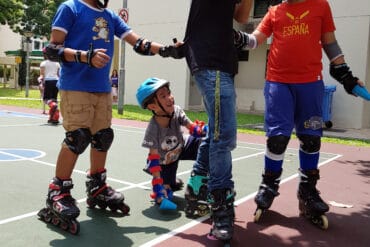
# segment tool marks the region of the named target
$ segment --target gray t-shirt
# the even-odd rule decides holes
[[[165,128],[162,127],[158,124],[153,116],[149,123],[148,127],[147,127],[142,146],[148,148],[157,149],[159,153],[160,157],[160,164],[164,165],[173,163],[178,160],[183,148],[185,141],[186,141],[182,131],[181,126],[186,126],[190,121],[180,106],[175,105],[174,114],[170,122],[169,127]]]

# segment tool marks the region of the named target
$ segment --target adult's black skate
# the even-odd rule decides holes
[[[104,171],[93,174],[88,173],[87,178],[86,185],[87,199],[86,201],[89,208],[95,208],[96,205],[100,207],[101,209],[105,209],[109,207],[111,211],[116,212],[115,211],[119,210],[125,215],[129,214],[130,208],[128,205],[124,203],[124,195],[121,193],[116,191],[109,186],[106,182],[106,169],[102,170]]]
[[[47,198],[46,203],[46,207],[40,210],[37,215],[38,215],[40,219],[47,223],[51,223],[75,235],[79,233],[80,227],[79,222],[75,219],[79,216],[80,212],[79,208],[76,206],[76,202],[70,194],[70,190],[74,187],[71,179],[61,180],[57,178],[53,178],[49,186]]]
[[[279,195],[278,191],[281,178],[281,175],[282,171],[278,172],[274,172],[265,170],[264,174],[262,174],[262,182],[259,187],[257,194],[254,199],[256,204],[257,204],[257,208],[254,214],[254,222],[258,222],[260,218],[265,211],[270,208],[272,204],[275,197]]]
[[[209,213],[209,206],[207,201],[208,189],[207,185],[208,177],[199,175],[192,173],[187,185],[185,192],[185,197],[186,203],[184,211],[185,211],[186,217],[192,218],[196,216],[203,216]]]
[[[318,169],[308,170],[304,171],[300,169],[300,181],[298,190],[297,195],[299,202],[299,208],[300,214],[308,219],[317,226],[322,229],[327,229],[329,224],[328,225],[328,220],[324,213],[329,212],[329,206],[324,202],[320,196],[320,192],[316,188],[317,180],[320,178]]]
[[[228,246],[233,236],[234,228],[234,222],[235,214],[233,202],[234,202],[235,192],[230,189],[221,189],[212,191],[209,195],[209,201],[211,208],[211,218],[213,222],[212,227],[208,236],[209,239],[214,240],[219,240],[223,241],[224,245]]]

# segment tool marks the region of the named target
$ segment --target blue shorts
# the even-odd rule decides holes
[[[324,92],[324,82],[321,80],[315,82],[294,84],[282,83],[266,81],[264,90],[265,102],[265,129],[267,137],[279,135],[290,136],[294,127],[297,134],[304,134],[309,135],[322,136],[322,108]]]

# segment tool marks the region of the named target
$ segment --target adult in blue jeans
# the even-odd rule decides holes
[[[234,86],[234,77],[238,70],[238,60],[237,51],[234,45],[233,32],[233,19],[244,24],[248,18],[252,0],[192,0],[184,41],[177,44],[175,52],[178,58],[185,56],[189,67],[203,99],[208,118],[209,133],[202,141],[185,194],[188,206],[194,205],[196,201],[206,200],[202,188],[206,184],[208,188],[208,200],[211,207],[213,224],[210,236],[222,240],[231,240],[233,233],[234,209],[233,203],[235,194],[232,176],[232,161],[231,152],[236,146],[236,94]],[[172,58],[175,54],[170,54]]]

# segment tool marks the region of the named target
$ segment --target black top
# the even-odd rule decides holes
[[[186,48],[186,59],[189,67],[192,73],[204,69],[212,69],[235,74],[238,72],[238,64],[237,51],[234,45],[233,38],[233,18],[235,5],[239,0],[192,0],[187,26],[186,32],[184,40]]]

